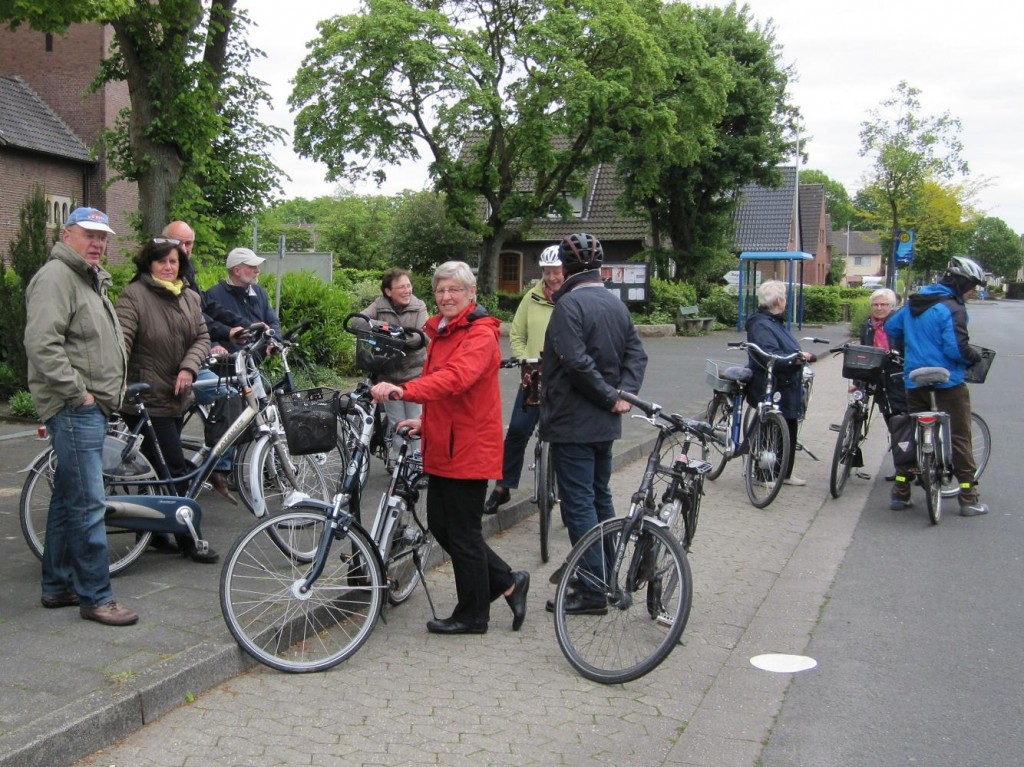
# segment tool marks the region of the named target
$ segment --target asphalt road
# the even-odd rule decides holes
[[[969,305],[971,340],[998,352],[986,384],[971,387],[973,409],[986,419],[992,431],[993,454],[980,487],[991,514],[976,518],[959,518],[955,501],[946,500],[941,525],[929,524],[920,489],[915,489],[915,507],[902,512],[888,511],[888,484],[874,486],[807,652],[819,662],[817,670],[796,676],[763,756],[763,766],[874,767],[881,765],[926,765],[933,767],[1020,765],[1024,759],[1024,730],[1020,726],[1024,701],[1024,601],[1022,594],[1024,519],[1020,512],[1020,441],[1024,433],[1024,412],[1017,402],[1024,373],[1024,304],[1009,301]]]

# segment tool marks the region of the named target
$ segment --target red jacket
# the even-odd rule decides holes
[[[428,474],[458,479],[496,479],[502,476],[503,450],[503,424],[499,381],[500,351],[499,336],[500,322],[475,303],[440,330],[440,314],[430,317],[423,329],[430,341],[422,376],[403,385],[404,399],[424,404],[421,429],[424,470]]]

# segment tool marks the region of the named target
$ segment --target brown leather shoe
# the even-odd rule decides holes
[[[80,614],[82,618],[98,622],[105,625],[114,626],[125,626],[135,624],[140,616],[134,611],[120,606],[114,600],[91,608],[80,606]]]
[[[211,485],[218,494],[233,505],[238,505],[237,499],[233,496],[228,486],[227,476],[224,472],[214,471],[209,478]]]

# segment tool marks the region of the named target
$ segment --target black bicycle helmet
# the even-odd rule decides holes
[[[598,239],[589,233],[575,233],[565,237],[559,245],[559,258],[565,270],[571,274],[586,270],[598,268],[603,264],[603,249]]]

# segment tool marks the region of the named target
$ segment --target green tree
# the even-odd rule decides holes
[[[878,210],[884,208],[888,213],[892,245],[902,226],[902,214],[921,195],[923,183],[930,179],[948,179],[959,173],[966,174],[969,166],[961,159],[960,122],[946,112],[938,116],[921,116],[920,111],[919,90],[902,81],[894,89],[893,95],[882,101],[880,107],[869,111],[869,119],[862,122],[860,134],[861,144],[860,155],[875,158],[869,186]],[[887,287],[894,287],[894,247],[890,246],[887,257]]]
[[[984,217],[978,220],[971,237],[971,241],[967,253],[975,259],[989,272],[1009,280],[1014,280],[1024,261],[1020,236],[1009,227],[1002,219],[994,217]]]
[[[0,281],[0,361],[8,367],[0,377],[0,386],[11,389],[0,393],[6,396],[27,387],[27,361],[23,344],[26,319],[25,289],[33,276],[48,258],[51,247],[45,197],[41,189],[37,186],[30,197],[25,200],[19,213],[19,228],[15,237],[9,246],[9,267],[1,268]]]
[[[664,6],[660,38],[674,79],[657,97],[658,102],[670,107],[677,122],[667,151],[647,142],[635,148],[646,156],[637,159],[634,151],[626,150],[632,166],[659,168],[656,183],[635,183],[627,188],[627,199],[633,209],[649,211],[655,231],[663,230],[670,236],[680,276],[697,277],[703,263],[733,249],[734,226],[730,216],[738,202],[736,191],[746,183],[777,184],[777,166],[792,152],[793,144],[787,137],[793,133],[799,113],[785,95],[790,72],[783,64],[772,23],[759,24],[752,19],[748,6],[689,8],[675,4]],[[690,25],[695,25],[701,47],[691,50]]]
[[[123,80],[127,83],[132,108],[120,114],[115,129],[104,136],[111,166],[126,179],[137,181],[140,199],[139,232],[145,236],[158,231],[172,218],[186,218],[196,230],[199,252],[222,253],[225,244],[239,240],[247,223],[279,187],[280,171],[269,158],[266,146],[281,139],[282,131],[258,122],[255,105],[269,100],[262,82],[246,74],[252,57],[263,54],[246,43],[247,15],[236,8],[236,0],[163,0],[154,3],[137,0],[97,0],[69,3],[5,0],[0,3],[0,21],[16,25],[23,22],[41,31],[60,32],[77,22],[109,23],[115,32],[111,53],[101,66],[94,85]]]
[[[802,184],[822,183],[825,187],[827,211],[830,217],[832,229],[837,230],[845,229],[849,223],[852,227],[855,215],[855,210],[851,197],[842,183],[830,177],[821,171],[812,169],[800,170],[799,178]]]
[[[617,136],[663,123],[665,110],[653,97],[662,90],[662,57],[643,13],[654,15],[656,0],[432,0],[367,0],[363,13],[324,20],[297,75],[290,103],[297,111],[294,145],[299,154],[326,163],[330,179],[385,178],[383,167],[429,152],[431,175],[456,223],[481,235],[483,243],[479,279],[484,293],[497,289],[497,256],[516,225],[521,230],[552,211],[569,212],[563,193],[579,196],[586,171],[599,161],[612,158]]]
[[[406,191],[400,197],[389,225],[385,242],[392,264],[407,268],[420,275],[432,274],[435,267],[447,260],[471,261],[478,251],[480,240],[478,235],[452,222],[448,214],[444,195],[429,191],[415,192]]]

